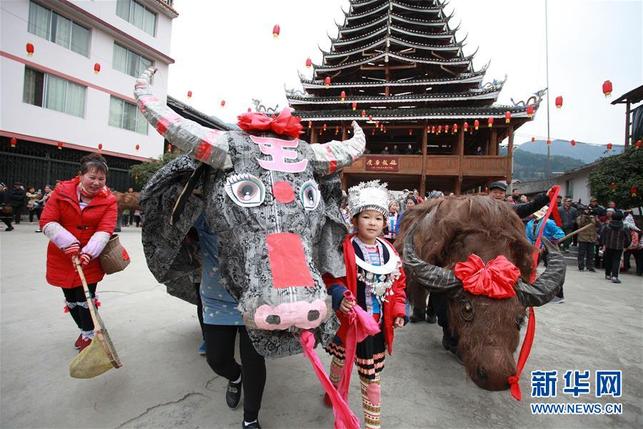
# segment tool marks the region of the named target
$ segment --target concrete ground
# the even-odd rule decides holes
[[[201,339],[194,307],[168,295],[146,268],[138,229],[126,227],[120,235],[134,262],[125,271],[106,278],[99,286],[101,313],[125,366],[89,380],[71,379],[68,374],[68,364],[77,353],[72,346],[78,333],[70,316],[63,313],[63,296],[59,289],[47,285],[44,279],[46,238],[34,232],[35,225],[21,224],[12,232],[0,232],[1,350],[1,387],[0,428],[239,428],[243,411],[227,409],[224,400],[225,381],[214,374],[196,350]],[[383,426],[401,428],[642,428],[643,378],[643,279],[625,273],[621,286],[605,281],[601,273],[578,272],[571,263],[565,285],[566,303],[550,304],[536,310],[538,321],[534,346],[521,381],[523,400],[519,403],[507,392],[488,392],[480,389],[467,378],[463,368],[440,346],[441,332],[436,325],[412,324],[397,332],[394,356],[387,358],[383,379]],[[330,428],[333,424],[331,411],[323,406],[321,389],[303,355],[268,361],[268,377],[260,419],[263,428]],[[533,370],[559,370],[558,397],[542,402],[617,402],[623,404],[623,415],[579,416],[532,416],[529,373]],[[594,394],[575,399],[562,393],[562,373],[567,369],[611,370],[623,370],[623,397],[594,399]],[[361,409],[355,375],[349,400],[354,411],[361,419]],[[324,351],[318,351],[326,366],[329,360]]]

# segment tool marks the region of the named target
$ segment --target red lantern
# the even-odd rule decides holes
[[[638,190],[637,186],[633,186],[630,188],[630,192],[632,197],[636,197],[637,195]]]
[[[448,133],[449,131],[449,125],[445,125],[444,128],[445,133]]]
[[[346,94],[344,90],[342,90],[340,94],[340,97],[341,101],[344,101],[346,97]]]
[[[135,145],[135,149],[137,152],[140,148],[140,145],[138,144]]]
[[[531,142],[535,142],[536,140],[534,136],[531,137]]]
[[[331,79],[328,75],[326,78],[325,76],[324,83],[324,84],[327,89],[330,85],[331,83]]]
[[[413,130],[411,129],[409,129],[409,133],[408,131],[409,136],[413,135]]]
[[[323,125],[323,131],[326,131],[327,129],[327,125],[325,122]]]
[[[576,144],[576,142],[573,138],[570,142],[571,146],[575,146]]]
[[[490,116],[488,119],[488,126],[489,128],[493,127],[494,119],[494,117]]]
[[[561,109],[563,105],[563,97],[561,96],[557,96],[555,99],[555,104],[556,108]]]
[[[611,95],[613,88],[612,82],[609,80],[605,80],[602,86],[602,90],[605,96],[608,97]]]
[[[635,146],[637,150],[640,149],[643,144],[643,141],[641,140],[637,140],[635,144]]]
[[[357,107],[357,102],[353,102],[352,105],[352,110],[355,111]]]
[[[225,107],[226,102],[225,100],[221,100],[220,105],[221,107]]]
[[[190,90],[189,89],[187,93],[187,97],[189,100],[192,96],[192,91]]]
[[[101,143],[99,143],[98,146],[99,151],[101,151],[103,148],[103,144]]]
[[[308,121],[308,128],[309,130],[312,126],[312,121]]]
[[[11,148],[15,148],[17,144],[17,139],[15,137],[11,137],[10,142],[10,146]]]
[[[431,133],[434,134],[436,133],[436,128],[435,126],[431,126]]]
[[[458,131],[458,124],[456,123],[457,124],[453,124],[453,133],[457,133]]]
[[[33,55],[35,51],[35,48],[33,44],[31,43],[27,43],[26,46],[26,51],[29,56]]]
[[[468,132],[469,125],[468,122],[464,122],[463,127],[463,129],[465,133]]]
[[[512,116],[510,111],[506,111],[505,114],[505,123],[508,124],[509,124],[511,120],[511,116]]]
[[[280,26],[277,24],[276,23],[273,27],[273,31],[272,32],[273,36],[275,39],[279,37],[280,33]]]
[[[307,58],[305,64],[307,68],[311,68],[312,66],[312,62],[311,58]]]
[[[168,144],[167,147],[167,151],[168,153],[172,153],[173,149],[173,148],[172,144]]]
[[[549,138],[546,143],[548,144],[546,145],[551,145],[552,143],[552,142]]]
[[[336,136],[339,132],[339,126],[336,126],[335,133]]]
[[[526,111],[529,118],[532,118],[535,112],[534,105],[528,105]]]
[[[442,125],[439,125],[437,128],[437,134],[440,134],[442,131]]]
[[[95,63],[93,67],[93,69],[96,74],[100,72],[101,70],[101,65],[99,63]]]
[[[64,145],[62,142],[58,142],[57,144],[57,148],[58,150],[62,150],[62,149]]]
[[[372,115],[368,115],[368,120],[371,121],[372,121]]]
[[[474,120],[474,129],[477,130],[479,129],[479,120],[475,119],[477,120]]]
[[[608,143],[607,146],[607,150],[610,151],[611,151],[613,147],[612,143]]]

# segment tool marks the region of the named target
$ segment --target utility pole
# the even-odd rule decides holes
[[[545,28],[546,50],[546,82],[547,90],[546,97],[547,107],[546,111],[547,115],[547,139],[546,143],[547,149],[547,155],[546,168],[545,175],[547,179],[551,178],[551,151],[550,120],[550,100],[549,71],[548,39],[548,0],[545,0]]]

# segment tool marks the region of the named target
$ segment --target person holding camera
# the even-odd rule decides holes
[[[587,271],[595,272],[594,265],[595,245],[596,245],[599,222],[591,207],[588,206],[583,208],[581,214],[576,218],[576,222],[580,228],[591,225],[578,233],[578,265],[579,271],[584,271],[586,267]]]

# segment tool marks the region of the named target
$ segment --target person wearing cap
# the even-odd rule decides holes
[[[353,364],[345,361],[349,320],[356,306],[373,317],[380,329],[377,334],[366,336],[356,347],[355,359],[360,379],[365,428],[379,428],[381,424],[381,403],[380,376],[383,369],[386,351],[392,355],[394,330],[404,326],[406,315],[406,281],[400,258],[393,246],[385,240],[379,238],[385,226],[390,198],[386,185],[376,180],[357,185],[349,189],[349,207],[356,233],[347,236],[343,243],[346,277],[338,278],[325,274],[324,279],[329,294],[332,298],[332,305],[340,321],[340,327],[334,339],[325,349],[332,357],[330,369],[330,380],[337,387],[342,379],[344,366]],[[329,406],[330,400],[326,394],[324,401]]]
[[[600,241],[604,251],[605,279],[610,280],[614,283],[620,284],[619,273],[621,257],[625,248],[629,247],[631,240],[630,234],[625,228],[623,222],[624,216],[622,210],[614,210],[608,225],[604,226],[601,232]]]
[[[530,215],[549,203],[549,198],[546,193],[540,193],[532,201],[525,203],[515,204],[512,206],[517,215],[522,219]],[[506,194],[507,184],[502,181],[494,181],[489,186],[489,196],[497,200],[504,201]]]

